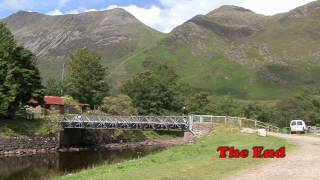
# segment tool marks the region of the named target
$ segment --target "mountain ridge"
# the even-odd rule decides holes
[[[308,4],[294,9],[288,12],[269,16],[258,14],[248,9],[235,6],[223,6],[212,11],[205,15],[197,15],[174,29],[168,34],[161,33],[145,25],[124,10],[117,10],[113,11],[116,15],[108,15],[105,21],[100,15],[108,12],[91,12],[78,15],[52,16],[55,20],[47,26],[43,26],[43,21],[36,20],[42,15],[32,14],[24,20],[41,24],[29,26],[22,20],[18,22],[10,22],[9,26],[17,37],[18,41],[35,52],[40,52],[40,68],[44,74],[56,74],[60,68],[56,68],[51,71],[46,68],[58,63],[66,62],[66,55],[71,53],[76,47],[65,46],[65,41],[60,39],[51,41],[49,51],[37,51],[35,43],[47,38],[46,28],[69,32],[64,34],[62,39],[79,38],[75,45],[83,43],[96,51],[104,58],[103,62],[110,67],[111,74],[110,78],[115,91],[120,88],[123,82],[135,74],[163,64],[173,67],[181,78],[181,82],[186,82],[199,91],[208,91],[216,95],[229,95],[245,99],[267,99],[278,98],[307,88],[315,92],[320,92],[320,82],[318,78],[320,74],[320,17],[320,0]],[[88,38],[75,33],[75,32],[87,32]],[[24,33],[31,30],[33,37],[28,38]],[[13,26],[20,26],[19,22],[23,25],[21,29],[15,30]],[[51,37],[57,37],[56,33],[51,33]],[[42,18],[48,20],[45,14]],[[45,33],[39,37],[39,32]],[[63,30],[56,27],[63,26]],[[69,48],[70,52],[63,50]],[[30,41],[24,41],[26,37]]]
[[[176,68],[183,81],[191,84],[194,88],[211,92],[217,95],[231,95],[240,98],[266,99],[277,98],[294,93],[306,88],[315,92],[319,92],[320,60],[320,18],[315,18],[318,12],[313,10],[320,7],[319,0],[284,13],[271,16],[260,15],[246,9],[233,6],[223,6],[205,15],[197,15],[176,28],[154,48],[146,51],[128,61],[127,68],[132,74],[150,68],[146,65],[165,64]],[[300,9],[311,9],[312,13],[306,13],[303,20],[296,21],[288,18],[285,22],[283,18],[301,11]]]
[[[52,16],[31,12],[19,12],[2,20],[9,28],[13,33],[18,43],[29,49],[38,56],[38,64],[44,78],[53,77],[60,71],[63,64],[68,61],[68,56],[79,47],[86,46],[101,55],[104,63],[113,67],[120,63],[124,59],[141,50],[155,43],[165,35],[145,25],[131,14],[123,9],[117,8],[114,9],[96,12],[88,12],[79,14],[75,14]]]

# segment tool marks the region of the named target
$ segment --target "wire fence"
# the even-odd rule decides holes
[[[271,124],[255,120],[251,119],[244,118],[240,117],[220,116],[206,115],[193,115],[193,122],[196,123],[214,123],[223,124],[227,127],[237,127],[241,129],[244,128],[261,129],[265,129],[270,132],[279,132],[279,127],[277,127]]]

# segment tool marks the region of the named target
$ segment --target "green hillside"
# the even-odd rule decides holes
[[[208,91],[215,95],[228,95],[242,99],[277,99],[307,89],[316,93],[320,93],[320,0],[318,0],[288,12],[271,16],[264,16],[243,8],[234,6],[223,6],[205,15],[196,16],[176,28],[169,34],[163,34],[146,26],[125,10],[119,9],[97,12],[91,12],[75,15],[49,16],[36,13],[19,12],[3,20],[14,33],[19,43],[33,51],[38,57],[38,64],[43,77],[60,77],[62,64],[68,61],[68,55],[78,47],[84,45],[92,49],[102,56],[104,64],[109,67],[111,84],[114,92],[120,90],[124,82],[137,73],[150,69],[162,64],[169,65],[175,69],[183,82],[189,83],[193,87],[200,91]]]
[[[192,55],[188,49],[186,48],[179,49],[174,52],[170,52],[164,45],[161,45],[156,48],[150,50],[139,54],[129,60],[124,64],[128,74],[135,74],[160,64],[165,64],[175,68],[181,79],[181,81],[188,83],[193,87],[201,91],[207,91],[212,92],[217,95],[229,95],[244,99],[268,99],[271,97],[279,97],[285,93],[287,93],[288,88],[279,86],[277,84],[271,83],[261,78],[259,74],[254,70],[246,67],[234,62],[222,55],[216,55],[210,58],[210,59],[199,56]]]
[[[225,6],[211,12],[205,16],[197,16],[193,18],[174,30],[156,46],[127,59],[124,63],[118,66],[127,71],[127,76],[118,77],[114,75],[113,79],[123,80],[137,73],[161,64],[165,64],[175,68],[182,81],[189,83],[196,89],[211,92],[216,95],[229,95],[243,99],[274,99],[296,93],[304,88],[318,92],[320,83],[320,33],[320,11],[313,11],[320,7],[320,0],[283,14],[269,17],[256,14],[249,10],[233,6]],[[253,21],[247,21],[243,18],[251,19]]]
[[[42,76],[45,80],[49,77],[56,77],[61,75],[62,64],[68,62],[68,56],[78,48],[82,46],[86,46],[102,56],[103,63],[109,66],[111,69],[133,54],[158,42],[164,36],[165,35],[145,25],[128,12],[122,9],[114,9],[105,11],[90,12],[79,14],[75,14],[55,16],[50,16],[37,13],[20,11],[0,21],[6,23],[9,28],[14,34],[19,44],[23,45],[37,55],[38,59],[38,64]]]

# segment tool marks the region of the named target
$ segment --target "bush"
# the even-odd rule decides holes
[[[72,114],[77,114],[81,112],[81,108],[78,102],[73,99],[73,97],[67,95],[63,97],[65,106],[65,113]]]
[[[125,95],[118,95],[114,97],[110,96],[105,97],[102,102],[101,110],[106,113],[110,115],[120,115],[127,116],[136,114],[136,110],[134,106],[130,97]]]

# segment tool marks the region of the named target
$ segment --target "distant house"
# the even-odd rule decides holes
[[[60,114],[64,114],[64,99],[62,97],[54,96],[45,96],[44,99],[45,111],[45,115],[49,114],[50,112],[55,111],[59,113]]]
[[[39,106],[39,102],[33,98],[32,98],[25,104],[27,105],[34,108],[38,106]]]
[[[44,96],[43,102],[45,103],[41,104],[36,100],[35,99],[31,99],[27,102],[26,106],[27,105],[31,111],[37,114],[44,113],[44,115],[55,114],[65,114],[63,113],[72,114],[77,114],[85,112],[91,109],[89,104],[81,104],[76,102],[76,105],[77,103],[78,107],[73,107],[77,105],[71,106],[66,104],[67,100],[65,102],[64,98],[66,97],[52,96]],[[39,109],[40,107],[40,111]]]

